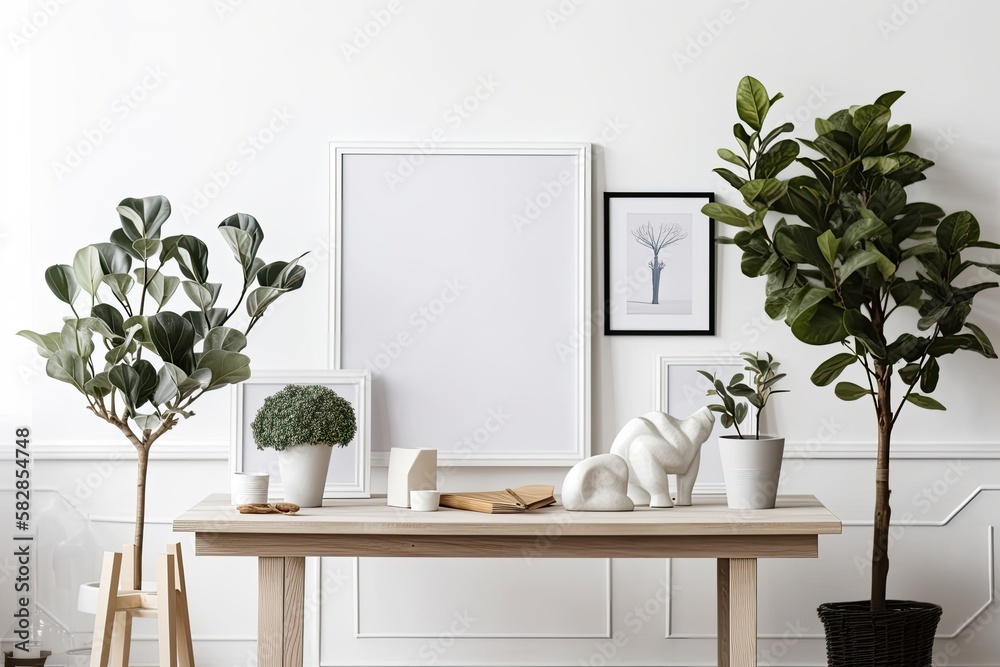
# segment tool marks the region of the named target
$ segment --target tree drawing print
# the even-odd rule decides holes
[[[632,235],[639,244],[650,249],[653,253],[653,259],[647,264],[651,271],[652,281],[652,304],[659,304],[660,277],[665,264],[659,257],[660,251],[669,246],[679,242],[687,237],[687,233],[683,231],[680,225],[675,223],[661,223],[658,230],[654,231],[653,224],[648,222],[632,231]]]

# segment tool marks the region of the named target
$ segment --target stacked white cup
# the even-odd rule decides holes
[[[234,472],[232,476],[231,489],[231,505],[260,504],[268,503],[269,474],[252,472]]]

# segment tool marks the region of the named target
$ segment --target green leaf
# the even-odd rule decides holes
[[[703,206],[701,210],[702,213],[720,222],[737,227],[746,227],[750,224],[748,216],[744,212],[737,208],[716,202],[712,202]]]
[[[202,310],[206,310],[210,308],[215,304],[221,289],[221,284],[217,283],[208,283],[202,284],[192,281],[183,281],[182,285],[185,292],[194,305]]]
[[[108,274],[103,277],[103,281],[110,287],[112,292],[120,302],[126,302],[127,295],[135,283],[134,279],[128,274]]]
[[[263,231],[254,217],[243,213],[237,213],[226,218],[219,226],[220,231],[243,268],[245,276],[252,264],[264,237]]]
[[[790,132],[794,130],[794,126],[791,122],[787,122],[774,128],[765,136],[761,142],[761,146],[766,147],[777,137],[784,133]],[[771,100],[770,103],[773,104],[774,100]]]
[[[190,374],[195,369],[194,354],[195,333],[192,324],[178,314],[167,311],[148,316],[148,329],[151,341],[162,360],[173,364],[185,372]]]
[[[179,235],[164,239],[160,256],[161,262],[171,259],[175,259],[182,273],[187,278],[203,284],[208,278],[208,248],[200,239],[189,235]]]
[[[133,414],[132,419],[142,431],[153,430],[159,427],[161,423],[161,419],[155,414]]]
[[[774,242],[780,253],[788,260],[798,263],[804,263],[819,267],[825,263],[825,259],[819,247],[818,240],[819,235],[817,231],[803,225],[787,225],[774,232]]]
[[[783,170],[794,162],[799,152],[799,144],[793,140],[787,139],[779,142],[766,152],[759,156],[754,171],[754,179],[766,179],[775,177]]]
[[[746,75],[738,84],[736,99],[736,107],[739,118],[754,130],[759,132],[765,119],[771,104],[765,87],[756,79]]]
[[[840,342],[848,335],[843,323],[843,310],[833,305],[828,301],[823,301],[796,319],[791,328],[793,335],[798,339],[808,344],[815,345],[825,345]]]
[[[117,208],[122,227],[131,242],[141,238],[155,239],[159,237],[160,229],[171,213],[170,203],[165,196],[152,196],[140,198],[127,198],[121,201]]]
[[[249,367],[250,361],[249,357],[241,354],[221,349],[214,349],[204,353],[199,362],[199,370],[204,369],[210,370],[212,375],[208,390],[214,389],[227,384],[236,384],[250,378],[251,372]]]
[[[133,247],[133,241],[131,240],[123,229],[117,229],[112,232],[110,236],[111,243],[120,248],[131,257],[138,260],[142,259],[138,254]]]
[[[936,237],[939,244],[945,251],[950,253],[957,252],[967,247],[972,243],[978,242],[980,233],[980,225],[974,216],[969,211],[962,211],[946,216],[936,229]]]
[[[161,242],[156,239],[137,239],[132,245],[135,252],[141,259],[148,259],[156,255],[161,249]]]
[[[905,91],[891,91],[880,96],[875,102],[875,104],[889,109],[895,101],[905,94]]]
[[[857,355],[846,353],[840,353],[823,362],[811,375],[811,381],[818,386],[827,386],[837,379],[846,368],[857,362]]]
[[[82,358],[86,360],[91,356],[94,350],[93,334],[91,330],[80,326],[77,319],[70,318],[64,321],[64,325],[60,333],[63,348],[74,352]]]
[[[278,288],[288,292],[302,287],[307,270],[297,264],[307,252],[289,262],[277,261],[263,266],[257,271],[256,276],[258,282],[261,286]]]
[[[763,179],[755,179],[748,182],[740,188],[740,192],[748,204],[757,208],[767,208],[786,194],[788,183],[774,178],[765,178]]]
[[[97,290],[103,281],[104,273],[101,266],[100,255],[96,247],[90,245],[79,250],[74,257],[73,266],[74,277],[82,289],[92,296],[96,294]]]
[[[839,278],[842,283],[848,279],[853,273],[860,269],[878,262],[882,257],[881,253],[868,250],[861,249],[855,251],[847,256],[841,267],[839,273]]]
[[[877,149],[885,139],[887,131],[887,126],[891,116],[889,109],[879,104],[874,104],[857,108],[853,115],[853,125],[859,131],[858,146],[862,155],[866,155]]]
[[[68,318],[65,322],[74,321],[76,326],[79,330],[96,333],[106,340],[114,339],[117,335],[101,318],[93,317],[85,317],[74,320]]]
[[[813,313],[812,309],[823,300],[834,294],[834,290],[827,288],[823,288],[810,285],[806,285],[799,289],[789,301],[785,318],[789,325],[793,325],[797,319],[807,313],[809,318]]]
[[[46,283],[55,296],[62,302],[72,305],[79,294],[80,288],[74,276],[73,267],[66,265],[52,265],[45,272],[45,279]]]
[[[862,218],[854,222],[848,227],[843,236],[843,241],[845,249],[850,249],[862,241],[875,239],[883,236],[892,235],[889,227],[880,219],[874,216],[871,211],[862,208]]]
[[[864,345],[875,358],[881,360],[886,358],[888,352],[880,339],[874,323],[863,315],[860,310],[849,309],[844,311],[844,326],[847,331]]]
[[[930,397],[915,393],[910,393],[906,398],[907,401],[921,408],[931,410],[938,410],[945,411],[946,407],[934,399]]]
[[[981,354],[982,354],[988,358],[997,358],[997,355],[989,338],[981,328],[974,324],[969,322],[965,322],[965,327],[972,332],[975,338],[979,341]]]
[[[936,243],[925,243],[909,247],[902,250],[901,257],[903,260],[913,257],[938,252],[939,248]]]
[[[85,393],[96,398],[102,398],[110,393],[113,389],[108,377],[108,372],[100,372],[84,384]]]
[[[130,414],[134,413],[137,403],[139,395],[141,380],[138,372],[130,366],[124,364],[120,364],[111,368],[108,372],[108,378],[111,384],[121,392],[126,402]]]
[[[157,382],[152,399],[152,403],[157,406],[162,406],[180,397],[180,393],[179,386],[187,379],[187,375],[180,369],[172,364],[164,363],[157,372]]]
[[[97,249],[102,271],[106,274],[122,273],[127,274],[131,268],[131,255],[115,244],[111,243],[98,243],[92,245]]]
[[[136,360],[131,366],[137,374],[139,378],[138,394],[135,407],[140,407],[152,397],[157,384],[157,371],[149,361],[144,359]]]
[[[720,167],[711,170],[727,181],[727,183],[737,190],[747,182],[747,179],[737,175],[730,170],[725,168]]]
[[[44,358],[48,358],[54,353],[62,349],[62,342],[61,337],[58,333],[40,334],[27,330],[20,330],[16,335],[23,337],[36,344],[38,354]]]
[[[823,256],[827,261],[828,265],[832,268],[835,264],[839,247],[841,243],[841,239],[837,238],[833,232],[828,229],[817,237],[817,243]]]
[[[912,131],[911,125],[905,124],[898,127],[887,130],[886,142],[887,150],[894,153],[902,151],[908,143],[910,139]]]
[[[285,291],[280,289],[269,287],[259,287],[252,291],[247,298],[247,312],[252,317],[259,317],[264,313],[268,306],[278,299]]]
[[[182,399],[187,397],[197,390],[207,390],[212,380],[212,371],[207,368],[201,368],[196,370],[177,385]]]
[[[920,363],[912,362],[907,364],[899,370],[899,376],[907,386],[912,385],[919,379],[919,375],[921,368]]]
[[[739,156],[729,149],[721,148],[717,150],[718,156],[722,159],[744,169],[750,168],[745,159]]]
[[[159,271],[140,269],[136,269],[135,274],[137,279],[140,284],[145,284],[147,292],[152,299],[161,307],[173,296],[180,284],[180,279],[174,276],[168,276]]]
[[[872,395],[871,391],[853,383],[847,382],[839,382],[835,387],[835,395],[842,400],[849,401],[857,400],[865,396]]]
[[[186,311],[182,316],[191,323],[194,331],[196,340],[202,340],[208,333],[213,328],[220,326],[227,319],[228,311],[224,308],[211,308],[204,311]]]
[[[49,356],[46,365],[46,374],[51,378],[71,384],[85,394],[85,385],[88,380],[83,358],[74,351],[66,349],[62,349]]]
[[[211,329],[205,337],[203,351],[205,352],[215,349],[220,349],[233,352],[240,352],[247,346],[247,340],[244,334],[237,330],[228,327],[220,326]]]
[[[926,361],[920,377],[920,388],[922,392],[928,393],[932,393],[938,384],[940,369],[938,361],[935,358],[931,357]]]

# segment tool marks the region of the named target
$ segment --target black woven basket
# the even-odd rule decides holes
[[[934,604],[910,601],[888,600],[884,612],[871,613],[869,601],[830,603],[821,605],[817,611],[826,633],[828,667],[931,667],[934,635],[942,613],[941,607]]]

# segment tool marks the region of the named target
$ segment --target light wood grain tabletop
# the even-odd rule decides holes
[[[526,513],[494,515],[444,508],[436,512],[419,512],[387,506],[385,498],[326,500],[323,507],[303,509],[295,516],[239,514],[231,504],[227,494],[213,494],[175,520],[172,528],[175,532],[265,534],[269,533],[351,535],[472,535],[517,536],[538,535],[555,529],[564,536],[732,535],[812,535],[841,533],[841,521],[811,495],[781,495],[774,510],[730,510],[723,495],[695,495],[692,506],[654,509],[639,507],[633,512],[570,512],[558,505]]]

